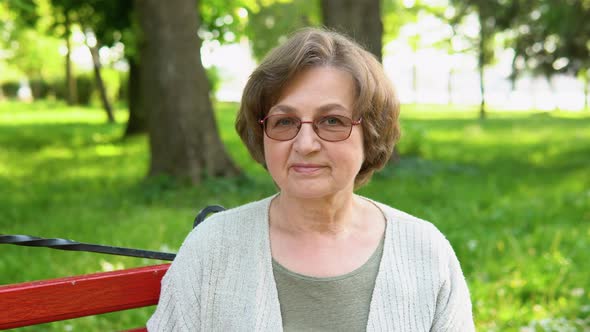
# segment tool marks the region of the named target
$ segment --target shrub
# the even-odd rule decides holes
[[[220,86],[221,82],[221,77],[219,68],[215,66],[210,66],[212,67],[206,68],[206,74],[209,82],[210,88],[210,94],[213,98],[214,97]]]
[[[20,85],[19,82],[11,81],[10,82],[6,82],[1,85],[4,95],[7,98],[16,98],[17,96],[18,90]]]
[[[96,88],[95,85],[95,80],[93,74],[89,73],[85,73],[76,77],[77,91],[78,99],[78,103],[82,105],[90,105],[92,95]]]
[[[52,85],[44,80],[38,79],[36,79],[29,82],[32,93],[34,99],[43,99],[47,98],[50,93],[52,89]]]

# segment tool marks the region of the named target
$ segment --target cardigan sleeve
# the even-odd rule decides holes
[[[446,331],[455,331],[459,332],[468,331],[475,331],[474,323],[472,313],[472,306],[469,291],[458,260],[449,242],[445,240],[447,257],[448,260],[443,272],[443,281],[439,290],[437,298],[434,320],[430,332]]]
[[[161,292],[158,304],[156,310],[147,323],[147,327],[148,331],[194,331],[194,325],[192,329],[187,323],[187,317],[183,312],[185,308],[185,301],[182,297],[182,293],[178,291],[180,286],[176,280],[175,272],[173,264],[162,280]],[[199,308],[195,308],[193,303],[193,312],[199,312]],[[198,322],[191,321],[191,325]],[[196,317],[190,317],[193,319]]]
[[[250,331],[254,330],[271,331],[281,330],[280,308],[272,274],[272,261],[268,239],[268,207],[272,197],[236,208],[217,213],[207,219],[192,230],[183,243],[170,268],[162,280],[161,297],[157,308],[147,325],[149,331]]]
[[[202,265],[201,255],[195,254],[210,245],[205,239],[201,231],[203,225],[198,226],[187,237],[180,248],[175,258],[167,272],[164,276],[161,283],[161,291],[159,301],[156,310],[147,323],[147,327],[148,331],[195,331],[201,329],[201,302],[199,296],[202,284],[202,273],[200,273]]]

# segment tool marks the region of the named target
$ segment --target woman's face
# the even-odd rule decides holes
[[[319,198],[333,196],[339,193],[352,193],[355,179],[364,161],[363,137],[361,125],[353,125],[350,137],[344,141],[332,142],[323,140],[315,133],[311,124],[304,123],[295,138],[287,141],[276,141],[264,134],[264,148],[266,165],[271,175],[283,194],[301,198]],[[355,90],[352,76],[348,72],[331,67],[313,67],[299,73],[286,85],[278,101],[271,109],[268,115],[288,114],[303,121],[312,121],[330,115],[345,116],[353,120],[353,109]]]

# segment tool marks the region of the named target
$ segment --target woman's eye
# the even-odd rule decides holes
[[[291,126],[295,125],[296,121],[292,118],[281,118],[276,120],[275,126],[280,126],[282,127],[287,126]]]
[[[321,118],[320,124],[326,125],[329,126],[340,126],[344,125],[344,122],[339,118],[335,116],[329,116],[322,119]]]

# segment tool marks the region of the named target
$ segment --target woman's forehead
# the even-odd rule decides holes
[[[291,105],[285,104],[279,104],[275,105],[269,110],[268,114],[283,114],[299,116],[308,115],[316,116],[320,116],[329,114],[352,115],[352,110],[341,104],[337,103],[327,103],[311,109],[300,109]]]
[[[300,117],[304,116],[311,117],[321,116],[321,114],[329,113],[352,117],[356,99],[356,91],[354,81],[350,73],[339,68],[328,66],[316,66],[307,68],[297,73],[288,80],[283,86],[278,94],[277,98],[270,107],[266,115],[278,113],[291,114],[295,114]]]

